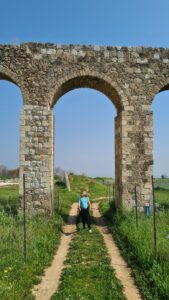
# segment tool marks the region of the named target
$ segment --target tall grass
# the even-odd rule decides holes
[[[27,299],[25,300],[33,299],[31,292],[32,286],[38,282],[40,277],[42,274],[44,269],[52,260],[54,254],[59,244],[61,233],[60,229],[67,217],[72,202],[76,201],[77,195],[68,192],[66,189],[56,185],[55,190],[55,212],[52,217],[42,216],[36,216],[32,217],[26,216],[27,240],[27,257],[25,262],[23,258],[23,218],[21,212],[17,209],[19,208],[18,187],[11,186],[0,189],[0,238],[1,236],[0,245],[0,299],[7,300],[20,300]],[[59,190],[61,194],[61,205],[58,211],[57,207],[57,197]],[[15,207],[16,214],[14,214],[14,209]]]
[[[165,300],[169,299],[169,241],[166,237],[169,233],[169,212],[158,212],[157,219],[157,259],[154,258],[153,224],[152,216],[148,218],[144,216],[144,214],[139,213],[138,229],[136,225],[134,212],[116,211],[113,203],[111,207],[110,207],[107,201],[101,202],[100,208],[103,213],[108,224],[123,254],[132,268],[135,278],[143,295],[144,299],[161,300]]]

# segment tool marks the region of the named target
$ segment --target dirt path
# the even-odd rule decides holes
[[[0,182],[0,187],[8,186],[13,185],[19,185],[19,183],[15,182],[16,183],[6,182]]]
[[[52,264],[47,268],[40,284],[35,286],[32,291],[33,296],[34,295],[36,300],[50,300],[51,296],[56,292],[59,286],[60,281],[60,277],[64,266],[64,261],[66,258],[69,248],[70,243],[73,236],[76,232],[76,225],[77,207],[77,203],[74,203],[71,208],[68,220],[68,224],[64,226],[60,244],[58,249],[54,257]],[[117,277],[121,282],[124,288],[124,294],[128,300],[141,300],[141,297],[132,277],[131,272],[123,258],[122,258],[118,248],[113,240],[112,236],[109,232],[106,226],[103,218],[100,214],[98,207],[98,203],[92,203],[93,214],[95,221],[100,233],[103,235],[106,246],[111,259],[111,264],[115,272]]]
[[[99,204],[95,202],[95,203],[92,204],[93,215],[95,219],[95,221],[100,233],[103,235],[106,246],[111,259],[111,264],[113,268],[115,271],[117,277],[121,282],[124,288],[124,293],[125,297],[129,300],[138,300],[142,299],[138,290],[131,275],[131,271],[122,257],[119,250],[114,241],[111,234],[110,234],[108,229],[106,225],[105,224],[104,220],[100,213],[98,208]]]
[[[32,292],[35,297],[35,299],[40,300],[49,300],[51,297],[56,291],[58,289],[60,277],[61,274],[63,269],[63,264],[65,259],[68,252],[69,246],[74,233],[76,232],[76,225],[77,207],[77,203],[74,203],[71,208],[68,220],[68,224],[64,226],[60,244],[58,249],[55,255],[51,265],[47,268],[40,284],[35,286],[34,287]]]

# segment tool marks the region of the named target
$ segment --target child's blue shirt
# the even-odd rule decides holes
[[[87,197],[81,197],[79,201],[80,201],[80,208],[83,209],[87,209],[89,205],[89,198]]]

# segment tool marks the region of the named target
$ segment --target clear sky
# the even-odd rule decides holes
[[[0,2],[0,44],[19,44],[25,42],[47,42],[63,44],[85,44],[135,46],[140,45],[146,46],[169,47],[169,0],[163,0],[71,0],[31,0],[27,1],[15,0],[8,0]],[[56,119],[55,142],[55,166],[82,172],[94,176],[113,176],[114,172],[114,124],[115,108],[105,96],[97,91],[88,89],[77,89],[63,96],[54,107]],[[0,163],[12,168],[19,164],[18,154],[19,150],[19,113],[22,109],[22,99],[19,89],[11,83],[0,81]],[[155,149],[154,154],[155,165],[154,172],[156,176],[165,173],[169,175],[169,160],[167,155],[169,144],[168,134],[169,128],[168,112],[169,108],[169,91],[157,95],[153,103],[155,130]]]

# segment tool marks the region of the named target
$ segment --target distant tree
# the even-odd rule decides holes
[[[0,176],[6,176],[7,174],[7,167],[3,165],[0,165]]]
[[[161,177],[161,179],[164,179],[169,177],[165,174],[162,174]]]
[[[15,168],[17,169],[9,169],[7,172],[7,176],[9,176],[11,178],[15,178],[19,177],[19,168]]]
[[[13,169],[9,169],[5,166],[4,165],[0,165],[0,175],[1,177],[14,178],[19,177],[19,168]]]

